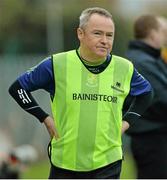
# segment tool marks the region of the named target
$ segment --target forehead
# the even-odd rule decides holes
[[[158,18],[159,28],[160,28],[164,30],[165,31],[167,31],[167,19],[163,18],[164,17],[160,17]]]
[[[89,19],[87,24],[87,28],[94,28],[101,29],[105,29],[112,32],[114,29],[114,25],[113,20],[109,17],[103,16],[105,15],[101,15],[94,13],[96,14],[92,14]]]

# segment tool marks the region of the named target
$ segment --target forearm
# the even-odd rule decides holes
[[[31,114],[37,118],[40,122],[43,122],[45,118],[49,115],[40,107],[39,107],[38,103],[36,101],[31,94],[31,93],[22,88],[22,87],[19,82],[20,81],[16,81],[10,86],[9,91],[10,95],[14,98],[17,103],[27,112]]]
[[[132,101],[129,107],[129,108],[125,114],[123,118],[123,120],[127,121],[130,125],[131,126],[135,120],[137,120],[146,110],[150,105],[152,101],[153,97],[153,91],[152,91],[148,92],[148,93],[133,97]]]

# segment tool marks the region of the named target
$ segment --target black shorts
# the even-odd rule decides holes
[[[49,174],[49,179],[119,179],[120,177],[121,170],[122,164],[122,160],[120,160],[106,166],[99,168],[98,169],[86,172],[81,172],[68,170],[56,167],[55,166],[51,164],[50,175]]]

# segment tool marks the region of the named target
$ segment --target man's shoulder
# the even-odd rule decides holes
[[[112,59],[114,59],[114,60],[119,62],[120,64],[120,62],[124,64],[124,63],[129,64],[133,65],[132,64],[132,63],[128,58],[116,55],[112,55]]]
[[[146,52],[141,50],[129,49],[126,53],[126,57],[131,60],[136,61],[140,61],[140,63],[142,59],[142,61],[146,60],[155,61],[155,60],[151,55]]]
[[[62,59],[66,59],[67,55],[76,55],[76,50],[69,50],[67,51],[66,51],[58,53],[52,54],[52,59],[53,61]]]
[[[126,57],[127,58],[137,67],[138,66],[152,65],[150,64],[154,65],[156,61],[156,59],[150,55],[145,52],[137,50],[130,50],[128,52],[127,50]]]
[[[52,56],[57,56],[64,55],[70,53],[74,53],[75,52],[76,54],[76,50],[72,49],[74,50],[62,51],[64,52],[53,53]]]
[[[77,58],[78,57],[77,54],[76,50],[68,50],[70,51],[66,51],[58,53],[52,55],[52,62],[55,64],[62,64],[68,60],[73,60]]]

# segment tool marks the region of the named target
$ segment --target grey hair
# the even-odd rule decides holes
[[[98,14],[102,16],[104,16],[111,19],[113,21],[112,15],[105,9],[98,7],[94,7],[92,8],[88,8],[82,11],[82,12],[79,18],[79,26],[80,28],[84,28],[86,25],[88,21],[92,14]]]

